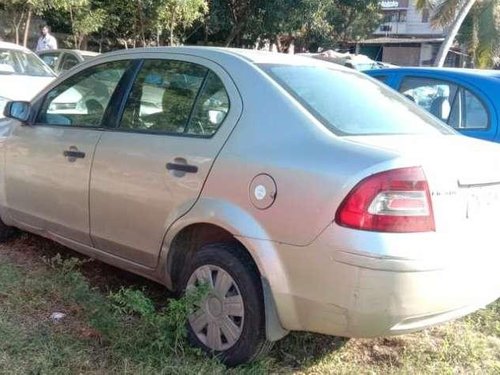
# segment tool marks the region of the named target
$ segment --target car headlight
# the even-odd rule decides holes
[[[4,97],[0,96],[0,118],[4,118],[4,109],[6,105],[11,99]]]

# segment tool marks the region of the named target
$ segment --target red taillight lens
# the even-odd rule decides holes
[[[435,231],[435,226],[429,187],[425,176],[421,167],[414,167],[391,170],[373,175],[363,180],[349,193],[340,206],[336,214],[336,223],[342,226],[361,230],[387,232],[418,232]]]

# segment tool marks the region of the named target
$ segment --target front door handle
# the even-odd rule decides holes
[[[71,162],[77,161],[75,160],[79,158],[81,159],[85,158],[86,155],[85,152],[79,151],[77,147],[75,146],[70,146],[68,150],[63,151],[63,156],[69,159],[67,160]]]

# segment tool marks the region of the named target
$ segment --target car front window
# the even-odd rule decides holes
[[[379,135],[402,134],[455,134],[452,130],[400,95],[384,85],[353,71],[340,70],[319,66],[269,65],[260,65],[271,77],[283,87],[320,121],[336,135]]]
[[[12,74],[45,77],[52,77],[54,76],[49,67],[44,64],[37,56],[32,53],[19,50],[4,49],[0,49],[0,74]]]
[[[47,93],[37,118],[37,124],[74,126],[80,126],[97,127],[101,125],[106,109],[117,86],[129,64],[127,60],[106,63],[89,68],[65,80],[56,87]]]

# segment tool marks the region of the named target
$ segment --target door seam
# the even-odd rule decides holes
[[[89,233],[90,242],[93,248],[96,248],[95,245],[92,235],[91,209],[91,196],[92,178],[93,166],[98,145],[99,145],[104,134],[102,130],[98,139],[94,147],[92,154],[90,165],[88,185],[88,198],[87,202],[88,210],[88,216],[89,230],[88,235]]]

